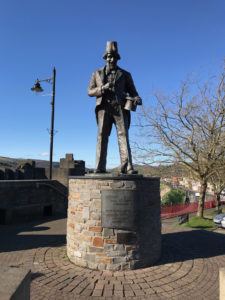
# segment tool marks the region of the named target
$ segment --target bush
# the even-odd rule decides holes
[[[165,205],[179,204],[184,202],[185,192],[182,190],[176,189],[172,189],[167,193],[166,193],[162,199],[162,204]]]

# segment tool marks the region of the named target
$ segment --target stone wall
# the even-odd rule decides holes
[[[154,264],[159,258],[161,254],[161,232],[160,207],[159,178],[144,178],[140,176],[129,176],[105,177],[86,176],[70,178],[69,183],[69,197],[67,227],[67,254],[71,261],[80,266],[102,270],[106,269],[115,271],[120,270],[131,269]],[[116,196],[129,194],[134,204],[135,210],[127,201],[127,207],[128,213],[124,209],[124,215],[115,216],[116,212],[112,212],[112,219],[117,220],[118,226],[111,225],[104,227],[103,221],[104,217],[102,204],[104,191],[110,191],[108,198],[112,192]],[[124,217],[124,224],[120,222]],[[135,221],[135,226],[133,226],[133,218]],[[134,213],[133,217],[128,216]],[[104,220],[105,224],[108,220]]]
[[[78,167],[74,168],[53,168],[52,173],[52,177],[53,179],[58,181],[65,186],[68,187],[68,181],[70,176],[75,176],[84,175],[85,173],[85,169],[82,170]],[[49,174],[49,169],[46,169],[46,174]]]
[[[0,180],[13,180],[40,179],[47,179],[46,172],[45,168],[30,167],[26,167],[22,169],[4,168],[0,169]]]
[[[0,167],[0,180],[17,180],[38,179],[49,179],[49,167],[36,167],[36,162],[31,160],[18,160],[18,164],[13,167]],[[61,158],[60,161],[59,167],[53,166],[52,173],[52,179],[58,181],[65,186],[68,187],[68,180],[69,176],[80,176],[85,174],[85,161],[81,160],[74,160],[73,154],[66,154],[65,158]]]
[[[0,224],[7,224],[16,222],[21,221],[31,220],[35,218],[38,218],[44,215],[48,216],[58,214],[65,214],[67,209],[67,189],[58,182],[53,180],[54,181],[46,180],[5,180],[0,182]]]

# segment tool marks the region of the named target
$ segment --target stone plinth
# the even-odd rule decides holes
[[[104,175],[81,176],[69,178],[69,197],[68,210],[67,233],[67,253],[70,260],[77,265],[93,269],[106,270],[124,270],[153,265],[159,258],[161,254],[161,237],[160,204],[159,178],[144,177],[139,175],[121,176]]]

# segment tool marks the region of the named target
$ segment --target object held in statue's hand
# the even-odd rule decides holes
[[[126,96],[125,100],[126,100],[124,108],[126,110],[132,111],[136,111],[137,105],[141,105],[142,103],[142,101],[140,97],[134,97]]]

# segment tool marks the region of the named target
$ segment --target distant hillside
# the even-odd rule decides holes
[[[134,168],[136,171],[137,169],[139,174],[164,178],[167,177],[183,177],[188,175],[188,173],[187,169],[183,166],[179,164],[175,164],[171,165],[166,165],[168,166],[162,165],[158,166],[142,165],[134,165]],[[119,171],[119,167],[116,168],[111,171]]]
[[[0,155],[0,168],[17,168],[20,164],[25,162],[28,161],[35,161],[36,165],[36,167],[45,168],[47,168],[49,165],[49,161],[36,159],[29,159],[17,158],[1,157]],[[53,167],[58,167],[59,165],[59,163],[57,162],[53,162]]]
[[[139,173],[144,175],[155,176],[163,178],[168,177],[183,177],[187,176],[189,172],[188,171],[185,167],[179,164],[171,164],[173,165],[169,165],[151,166],[135,166],[135,167],[139,172]]]
[[[188,175],[188,173],[187,169],[183,166],[179,164],[174,164],[167,166],[163,165],[159,166],[138,165],[134,165],[134,168],[139,171],[137,172],[140,174],[151,176],[161,177],[161,178],[177,176],[178,177],[183,177]],[[24,162],[34,160],[36,164],[36,167],[45,168],[49,167],[49,161],[46,160],[32,159],[15,158],[3,157],[0,156],[0,168],[16,168]],[[59,162],[53,162],[53,167],[59,167]],[[117,172],[119,171],[119,167],[116,168],[108,171]],[[92,171],[94,170],[90,168],[86,168],[86,172]]]

